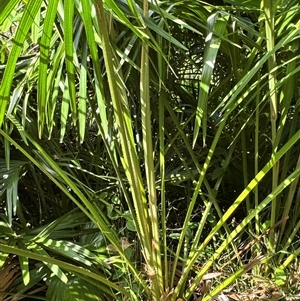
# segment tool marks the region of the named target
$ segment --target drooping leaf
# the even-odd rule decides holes
[[[5,70],[2,80],[0,90],[0,125],[2,125],[4,119],[5,113],[9,99],[11,89],[17,60],[20,55],[21,51],[29,30],[33,22],[35,17],[39,10],[42,0],[30,0],[26,6],[14,38],[14,42]],[[13,4],[17,4],[14,0]]]
[[[26,170],[26,166],[28,162],[16,160],[10,160],[10,169],[7,169],[5,161],[2,159],[0,159],[0,196],[6,191],[6,206],[7,210],[8,220],[11,225],[12,221],[12,217],[16,214],[18,202],[18,183],[20,178],[25,174]]]

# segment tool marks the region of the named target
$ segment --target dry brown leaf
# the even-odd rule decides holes
[[[204,281],[217,278],[218,277],[223,274],[220,272],[214,272],[212,273],[208,273],[203,276],[202,280]]]
[[[120,242],[120,243],[122,250],[125,250],[132,245],[133,245],[133,243],[129,243],[127,238],[126,237],[122,237],[119,242]],[[109,244],[109,246],[108,244],[106,248],[107,250],[108,251],[113,252],[117,252],[116,248],[111,244]]]

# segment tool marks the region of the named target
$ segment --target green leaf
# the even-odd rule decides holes
[[[212,15],[207,19],[208,25],[208,30],[207,35],[205,41],[206,42],[203,60],[203,65],[201,77],[199,78],[200,82],[200,88],[198,98],[198,105],[196,111],[196,116],[194,129],[193,142],[193,147],[194,147],[199,134],[199,131],[202,123],[203,139],[203,147],[206,147],[207,123],[207,106],[209,90],[211,84],[212,74],[215,67],[215,63],[218,52],[221,44],[222,38],[226,31],[226,25],[230,15],[224,15],[217,13]]]
[[[60,137],[60,142],[62,143],[66,132],[68,121],[67,123],[68,119],[70,104],[70,96],[69,92],[70,92],[68,85],[68,82],[67,77],[64,82],[63,99],[62,98],[61,110],[61,114],[60,118],[61,122]]]
[[[79,300],[96,301],[101,300],[99,301],[105,300],[103,295],[103,291],[101,291],[101,286],[96,286],[82,278],[69,274],[68,277],[68,282],[66,283],[61,282],[57,277],[53,277],[47,281],[48,288],[46,296],[48,301],[49,300],[63,301],[68,300]]]
[[[6,238],[10,236],[14,236],[15,234],[15,233],[10,226],[9,223],[6,223],[2,221],[0,221],[0,233],[1,237]]]
[[[40,43],[40,59],[38,81],[38,127],[39,135],[41,138],[43,130],[45,117],[47,102],[48,97],[49,99],[49,94],[47,90],[48,87],[47,82],[47,72],[48,64],[50,60],[50,51],[49,51],[54,21],[56,16],[58,4],[59,0],[53,0],[55,1],[50,1],[47,7],[46,16],[44,22],[43,31]],[[51,109],[49,114],[52,114]]]
[[[0,5],[0,25],[2,25],[5,20],[11,12],[16,5],[21,1],[19,0],[1,0]]]
[[[71,109],[72,114],[73,124],[76,125],[77,113],[76,95],[75,82],[75,69],[73,59],[73,50],[74,46],[73,37],[73,24],[74,12],[75,4],[73,0],[65,0],[64,3],[64,25],[65,49],[65,53],[67,73],[68,89],[69,101]]]
[[[87,66],[88,48],[87,41],[84,41],[82,48],[83,46],[83,48],[81,64],[79,80],[79,91],[78,112],[78,116],[79,136],[79,140],[80,144],[83,143],[85,135],[86,124],[87,100]]]
[[[284,269],[280,268],[276,268],[274,275],[275,273],[275,284],[278,286],[282,286],[286,284],[286,281],[287,277],[284,271]]]
[[[6,191],[6,202],[7,212],[9,224],[11,224],[13,215],[16,215],[17,208],[18,202],[18,184],[19,180],[26,170],[25,166],[29,163],[27,162],[16,160],[10,160],[10,169],[6,169],[6,164],[4,160],[0,158],[0,196]]]
[[[49,261],[44,261],[44,264],[59,278],[62,282],[67,283],[68,279],[64,272],[62,271],[58,265],[47,262]],[[42,248],[36,244],[34,243],[29,243],[27,247],[27,248],[31,250],[35,253],[40,255],[45,256],[50,258],[49,254]]]
[[[56,265],[56,269],[54,269],[54,274],[57,274],[58,270],[57,269],[58,266],[70,272],[73,272],[80,275],[86,276],[99,281],[99,282],[104,284],[111,288],[120,292],[126,296],[130,296],[130,293],[121,287],[118,286],[104,277],[91,271],[82,268],[74,265],[72,265],[63,261],[52,258],[47,255],[26,251],[15,247],[7,246],[1,243],[0,244],[0,250],[13,254],[30,258],[44,262],[52,267]],[[68,279],[65,275],[66,278],[62,278],[67,284]],[[61,279],[59,274],[57,278]],[[36,248],[32,244],[31,247]],[[41,253],[46,253],[45,251]]]
[[[35,240],[35,243],[44,248],[46,248],[53,252],[60,254],[66,257],[84,264],[90,266],[92,265],[92,261],[96,260],[96,255],[95,255],[87,249],[82,247],[77,244],[67,241],[57,240],[39,238],[39,239]]]
[[[30,281],[29,264],[28,258],[21,256],[19,256],[19,260],[22,274],[23,278],[24,285],[28,285]]]
[[[135,224],[132,220],[126,222],[126,227],[128,230],[136,232],[137,230]]]
[[[6,109],[8,103],[14,75],[17,60],[20,55],[21,51],[30,28],[33,22],[36,15],[39,11],[42,0],[30,0],[26,6],[19,25],[14,39],[14,43],[6,66],[4,74],[2,79],[0,91],[0,127],[3,122]],[[12,3],[16,4],[16,1],[12,1]]]

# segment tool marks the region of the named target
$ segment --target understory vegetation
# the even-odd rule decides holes
[[[178,301],[197,300],[299,300],[300,206],[300,63],[300,6],[297,0],[204,1],[192,0],[171,1],[125,0],[0,0],[0,7],[0,233],[0,300],[53,300],[57,301],[110,300]]]

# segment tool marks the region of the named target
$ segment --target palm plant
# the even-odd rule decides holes
[[[227,6],[208,5],[198,1],[182,1],[172,2],[79,0],[75,1],[43,0],[23,2],[12,0],[1,2],[1,64],[0,114],[2,149],[1,182],[0,263],[4,266],[11,254],[18,255],[21,276],[3,292],[22,295],[25,287],[32,288],[38,281],[47,287],[46,298],[52,300],[191,300],[210,270],[219,270],[221,277],[211,289],[202,290],[203,300],[209,300],[247,271],[274,278],[278,285],[284,285],[286,277],[285,270],[299,253],[298,239],[299,157],[299,107],[297,83],[298,66],[299,8],[297,1],[279,1],[275,4],[267,0],[243,3],[226,1]],[[238,249],[247,232],[250,243],[242,251]],[[235,271],[226,276],[226,261],[233,265]],[[246,258],[242,257],[250,248],[252,253]],[[287,220],[293,207],[293,215]],[[40,272],[34,278],[35,269]]]

